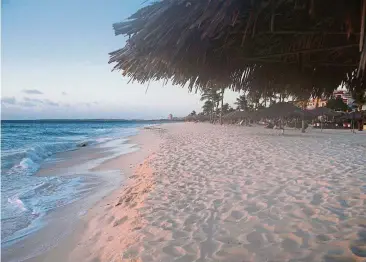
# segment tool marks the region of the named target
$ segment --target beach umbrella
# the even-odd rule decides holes
[[[364,119],[364,114],[363,116],[362,112],[351,112],[344,114],[337,119],[342,120],[353,120],[358,121]]]
[[[210,117],[206,115],[192,115],[194,116],[189,116],[185,117],[185,120],[188,121],[201,121],[199,122],[209,121],[210,119]]]
[[[230,113],[229,113],[223,117],[224,119],[229,120],[236,120],[241,119],[250,118],[254,115],[253,112],[245,111],[235,111]]]
[[[325,107],[320,107],[310,110],[306,110],[310,113],[317,117],[318,116],[323,116],[334,117],[342,115],[342,113],[338,112],[336,112],[333,110],[329,108]]]
[[[273,105],[258,112],[258,116],[262,118],[276,118],[297,117],[309,117],[313,116],[312,114],[298,107],[293,105],[292,103],[285,102],[281,102]]]
[[[332,118],[339,116],[343,114],[339,112],[336,112],[333,110],[329,108],[325,107],[319,107],[311,110],[307,110],[308,112],[312,114],[316,117],[322,116],[321,119],[321,131],[323,130],[324,116],[329,117],[334,117]]]
[[[260,111],[257,113],[257,117],[263,118],[267,118],[272,119],[279,118],[282,124],[282,122],[284,118],[288,118],[290,117],[297,118],[301,117],[302,121],[302,132],[305,132],[305,121],[304,123],[305,118],[313,118],[314,116],[310,113],[307,111],[295,106],[291,103],[287,102],[281,102],[273,105]]]
[[[347,113],[338,118],[339,120],[350,121],[351,121],[352,132],[353,131],[354,133],[354,128],[355,122],[361,121],[359,122],[363,123],[361,122],[366,118],[363,112],[361,111],[356,111],[348,113]]]

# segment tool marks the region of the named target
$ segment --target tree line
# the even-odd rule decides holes
[[[202,111],[198,113],[194,110],[189,114],[190,116],[201,115],[209,116],[212,121],[222,117],[222,116],[234,111],[255,111],[272,105],[278,102],[287,102],[293,99],[290,94],[283,93],[273,94],[267,93],[265,97],[263,97],[263,94],[256,94],[252,92],[240,95],[236,100],[235,104],[235,108],[231,107],[228,103],[223,103],[224,89],[209,89],[202,92],[200,100],[205,102],[202,107]],[[336,97],[338,98],[332,97],[326,102],[326,107],[336,111],[341,111],[346,112],[352,109],[344,102],[342,98]],[[361,97],[358,93],[358,97],[354,97],[356,105],[363,104],[366,103],[366,95],[362,96]],[[356,106],[360,111],[361,107],[357,106]],[[315,101],[318,103],[318,99]],[[306,106],[304,104],[304,109]],[[318,104],[315,106],[318,107]]]

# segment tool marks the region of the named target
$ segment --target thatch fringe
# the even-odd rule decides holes
[[[366,65],[365,31],[365,11],[360,12],[360,5],[366,8],[363,0],[324,0],[320,1],[304,0],[295,1],[277,0],[240,0],[224,1],[220,0],[202,1],[180,0],[164,0],[149,5],[139,10],[127,21],[113,25],[116,35],[122,34],[131,36],[125,47],[110,54],[110,63],[115,63],[114,70],[122,70],[125,76],[142,83],[152,80],[170,80],[174,84],[188,87],[190,91],[216,87],[227,87],[237,90],[258,91],[270,88],[276,90],[285,91],[298,97],[312,95],[328,94],[342,83],[352,82],[361,77]],[[358,82],[365,88],[362,77]]]

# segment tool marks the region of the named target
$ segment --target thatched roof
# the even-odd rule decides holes
[[[171,80],[173,84],[188,85],[189,89],[205,88],[213,86],[228,87],[235,89],[268,88],[318,94],[335,88],[344,80],[350,81],[359,75],[355,71],[362,72],[366,62],[366,51],[364,38],[366,1],[360,0],[324,0],[320,1],[308,0],[233,0],[229,1],[217,0],[194,1],[190,0],[165,0],[154,3],[139,10],[126,21],[114,25],[116,36],[121,34],[130,36],[125,47],[110,54],[110,62],[115,64],[114,69],[123,71],[123,75],[127,76],[142,83],[152,80]]]
[[[323,107],[319,107],[317,108],[310,110],[307,111],[315,116],[327,116],[332,117],[339,116],[343,113],[336,112],[333,110],[329,108]]]
[[[295,106],[291,103],[284,102],[280,102],[273,105],[267,108],[263,109],[259,112],[258,113],[258,117],[267,118],[271,118],[292,117],[303,117],[301,116],[309,117],[313,117],[313,115],[306,111],[301,109],[301,108]]]
[[[244,111],[233,111],[223,116],[223,119],[226,120],[236,120],[240,119],[251,118],[253,117],[255,113],[254,112]]]
[[[357,121],[362,119],[366,119],[366,114],[365,114],[362,112],[352,112],[344,114],[338,118],[341,120],[353,120]]]
[[[183,119],[186,121],[198,121],[202,122],[205,121],[209,121],[210,119],[210,117],[205,115],[195,115],[193,116],[188,116]]]

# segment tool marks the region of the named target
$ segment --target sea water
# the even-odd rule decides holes
[[[83,177],[75,176],[39,176],[35,175],[44,161],[59,153],[109,142],[136,134],[139,126],[150,124],[145,122],[123,121],[48,121],[2,121],[1,131],[1,234],[2,244],[6,244],[20,239],[37,230],[42,226],[42,217],[56,209],[78,200],[82,195],[78,189],[81,188]]]

